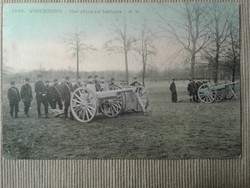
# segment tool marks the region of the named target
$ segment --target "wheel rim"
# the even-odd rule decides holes
[[[119,112],[121,113],[125,111],[126,107],[126,94],[124,93],[119,94],[122,96],[122,110]],[[115,85],[113,85],[108,89],[112,90],[116,90],[121,89],[123,88],[119,86],[114,84]]]
[[[73,93],[71,97],[71,111],[76,120],[80,121],[81,122],[89,122],[93,119],[96,114],[97,110],[97,99],[95,93],[90,90],[86,88],[77,88]]]
[[[200,86],[198,90],[198,96],[201,102],[206,103],[211,103],[216,99],[217,93],[215,89],[213,89],[213,87],[207,84],[204,84]]]
[[[109,99],[104,101],[100,106],[100,108],[103,114],[108,117],[114,117],[118,115],[122,112],[123,108],[123,98],[122,94],[118,94],[115,98]]]
[[[218,102],[222,101],[224,99],[225,95],[225,91],[223,90],[219,90],[218,92],[217,90],[216,101]]]

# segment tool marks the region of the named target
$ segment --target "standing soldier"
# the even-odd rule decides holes
[[[21,88],[21,98],[24,104],[24,110],[26,117],[29,117],[29,110],[31,102],[33,98],[32,91],[32,89],[29,83],[30,79],[29,81],[29,78],[27,78],[25,79],[25,83]]]
[[[52,109],[56,109],[56,105],[58,104],[60,110],[62,110],[62,99],[61,95],[60,86],[57,79],[54,79],[54,83],[50,88],[49,94],[50,94],[51,107]]]
[[[88,76],[88,80],[87,84],[93,84],[93,77],[92,76]]]
[[[50,87],[50,82],[51,81],[47,80],[45,82],[45,90],[46,98],[48,105],[52,106],[51,105],[51,100]]]
[[[73,89],[76,90],[78,88],[83,87],[83,82],[82,84],[81,78],[82,77],[78,76],[78,80],[77,81],[74,85]]]
[[[42,117],[41,112],[41,104],[43,104],[45,112],[45,117],[48,118],[48,103],[46,94],[45,85],[45,84],[42,79],[42,75],[40,75],[38,76],[38,80],[35,84],[35,89],[36,97],[37,107],[38,117]]]
[[[109,86],[109,90],[114,90],[116,86],[115,83],[115,78],[111,78]]]
[[[100,91],[106,91],[107,89],[107,87],[104,77],[101,77],[100,84]]]
[[[11,86],[8,91],[8,97],[10,105],[10,114],[12,118],[13,116],[13,111],[15,111],[15,118],[18,118],[19,107],[20,97],[18,88],[15,87],[15,82],[13,81],[11,81]]]
[[[193,80],[191,84],[192,95],[193,97],[193,102],[198,102],[198,93],[197,95],[198,92],[197,85],[194,80]]]
[[[170,90],[172,94],[172,102],[177,102],[177,94],[175,82],[175,79],[173,79],[171,84],[170,85]]]
[[[189,93],[190,99],[191,102],[192,100],[193,93],[192,86],[192,81],[190,78],[190,81],[188,85],[187,89]]]
[[[95,75],[94,77],[94,81],[96,89],[96,91],[101,91],[101,88],[98,76],[99,75]]]
[[[68,116],[68,109],[70,106],[71,93],[73,90],[73,89],[72,85],[70,81],[70,77],[67,76],[65,79],[65,81],[61,83],[61,89],[62,99],[64,103],[64,112],[66,119]],[[73,119],[73,115],[70,111],[70,118]]]

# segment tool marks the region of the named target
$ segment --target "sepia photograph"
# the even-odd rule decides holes
[[[3,5],[2,92],[2,154],[5,159],[216,159],[239,158],[241,154],[242,129],[241,120],[241,64],[239,3],[134,3],[118,4],[114,3],[104,4],[99,3],[79,4],[27,4],[7,4]]]

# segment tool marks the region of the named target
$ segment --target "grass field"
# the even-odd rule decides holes
[[[173,159],[180,158],[232,158],[239,157],[241,150],[240,100],[234,99],[212,104],[192,103],[187,100],[176,103],[172,103],[169,88],[170,82],[151,82],[146,84],[149,92],[150,104],[149,108],[150,116],[145,116],[141,113],[124,113],[115,118],[108,118],[102,115],[95,117],[91,123],[82,124],[76,121],[63,118],[37,118],[36,105],[35,99],[32,101],[31,118],[25,118],[23,111],[23,102],[20,103],[20,118],[16,119],[10,118],[5,85],[3,100],[3,154],[5,158],[40,159],[111,159],[138,158],[156,159],[169,158]],[[186,83],[181,82],[176,83],[177,86],[178,98],[187,98]]]

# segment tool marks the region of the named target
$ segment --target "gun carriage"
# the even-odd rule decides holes
[[[101,113],[108,117],[114,117],[124,112],[133,110],[134,111],[143,111],[145,114],[149,101],[147,92],[145,87],[141,85],[133,86],[120,87],[116,85],[109,87],[104,86],[102,91],[96,91],[94,84],[87,84],[87,87],[81,87],[77,89],[72,93],[71,98],[71,106],[70,104],[71,111],[75,119],[80,122],[90,122],[96,115]]]
[[[239,82],[230,82],[232,83],[220,84],[210,84],[206,83],[201,85],[198,89],[198,95],[199,99],[202,103],[206,103],[219,102],[225,99],[232,99],[234,96],[237,100],[238,98],[235,92],[236,88],[236,86],[239,86]]]

